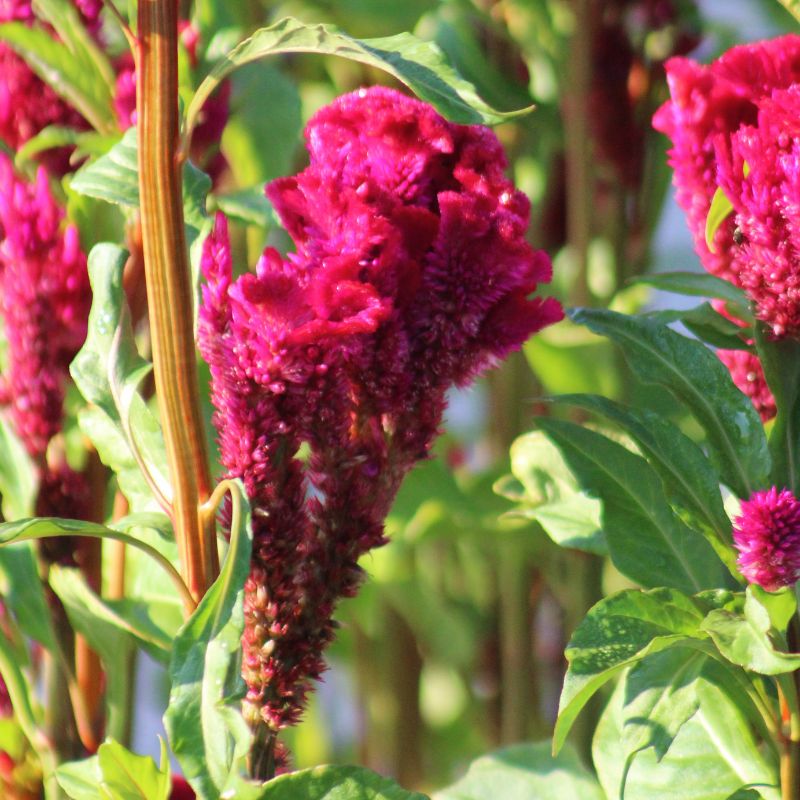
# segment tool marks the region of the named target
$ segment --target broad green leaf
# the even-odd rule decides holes
[[[636,582],[649,587],[666,585],[690,592],[723,586],[725,582],[721,562],[705,539],[698,533],[690,529],[677,517],[668,504],[659,476],[644,459],[602,435],[569,422],[540,417],[536,422],[559,449],[585,491],[603,501],[602,526],[612,560],[620,571]]]
[[[498,790],[502,790],[502,800],[587,800],[604,800],[605,796],[596,779],[582,764],[572,749],[567,745],[555,758],[551,753],[550,741],[533,744],[522,744],[510,746],[479,758],[471,763],[465,776],[451,786],[435,794],[432,800],[487,800],[498,796]]]
[[[99,597],[92,592],[78,570],[52,566],[48,582],[61,601],[73,628],[84,636],[91,647],[100,657],[105,667],[106,683],[105,699],[107,708],[108,732],[113,736],[124,736],[125,722],[131,692],[129,664],[134,652],[134,641],[130,634],[108,619],[109,614]]]
[[[725,194],[722,188],[718,187],[714,193],[706,219],[705,236],[705,241],[708,248],[712,253],[717,252],[713,241],[716,233],[720,226],[734,210],[733,205],[730,200]]]
[[[8,22],[0,25],[0,39],[20,56],[40,78],[82,115],[100,133],[110,133],[118,129],[114,114],[111,91],[105,80],[89,65],[88,60],[71,51],[67,45],[57,40],[43,28],[29,26],[21,22]]]
[[[25,634],[38,642],[48,651],[55,652],[56,644],[55,636],[41,578],[38,571],[35,554],[29,542],[0,547],[0,594],[4,603],[13,613],[19,626]]]
[[[744,786],[756,786],[765,800],[779,800],[777,760],[770,751],[759,747],[747,718],[731,698],[726,685],[715,675],[708,678],[701,674],[696,689],[699,705],[696,712],[679,730],[668,752],[659,763],[655,751],[651,749],[639,754],[627,775],[624,800],[721,800]],[[626,760],[623,736],[625,682],[620,681],[599,722],[593,742],[593,759],[601,783],[609,798],[618,797]]]
[[[421,99],[431,104],[448,119],[463,124],[497,124],[527,113],[530,109],[504,113],[495,110],[482,101],[471,84],[461,78],[448,64],[437,46],[407,33],[376,39],[355,39],[331,25],[306,25],[292,18],[286,18],[269,27],[260,29],[240,44],[218,63],[199,87],[186,112],[187,130],[192,130],[204,103],[220,82],[240,66],[270,55],[302,52],[340,56],[384,70],[405,84]]]
[[[215,800],[229,791],[231,797],[249,798],[254,787],[244,780],[244,762],[249,751],[252,735],[241,714],[240,702],[244,689],[240,672],[241,636],[244,626],[242,603],[244,582],[249,572],[251,546],[250,513],[244,489],[240,482],[228,481],[227,485],[232,493],[233,511],[230,546],[219,576],[175,639],[170,667],[171,689],[168,707],[163,717],[171,748],[181,765],[184,774],[201,800]]]
[[[55,518],[35,518],[0,524],[0,545],[16,542],[22,542],[57,536],[81,536],[93,538],[110,539],[120,541],[145,553],[166,572],[181,596],[188,604],[192,602],[186,586],[172,563],[156,548],[138,538],[113,528],[86,521]]]
[[[800,492],[800,343],[789,338],[774,341],[767,326],[759,323],[756,327],[756,342],[758,355],[764,371],[764,376],[776,402],[777,415],[769,436],[769,446],[772,458],[771,484],[781,487],[786,487],[796,493]]]
[[[793,587],[785,587],[776,591],[772,592],[766,590],[756,584],[751,584],[747,590],[752,596],[755,601],[767,611],[771,626],[781,634],[785,633],[789,623],[797,610],[797,598]]]
[[[744,320],[750,319],[752,315],[748,298],[744,291],[734,286],[730,282],[704,272],[667,272],[637,277],[632,282],[649,286],[659,290],[685,295],[723,299]]]
[[[278,219],[271,204],[265,195],[263,185],[259,185],[227,194],[214,196],[214,202],[219,210],[223,212],[229,217],[245,223],[255,225],[269,229],[278,226]]]
[[[527,518],[536,519],[551,539],[561,546],[583,550],[603,555],[607,553],[606,543],[601,528],[601,503],[583,493],[558,448],[540,431],[534,431],[516,438],[510,449],[511,472],[523,490],[518,496],[506,494],[499,483],[494,489],[520,505],[518,513]]]
[[[171,789],[171,782],[169,770],[163,771],[158,768],[152,758],[137,755],[129,751],[116,741],[110,740],[103,743],[98,750],[98,759],[103,787],[114,800],[168,800]]]
[[[601,310],[578,309],[571,314],[573,320],[586,325],[594,332],[611,338],[620,345],[632,369],[643,382],[661,385],[672,392],[696,418],[706,432],[709,454],[723,481],[740,497],[747,497],[755,490],[767,485],[771,462],[762,423],[750,400],[735,387],[727,369],[715,355],[699,342],[691,340],[665,327],[645,320]]]
[[[321,766],[280,776],[268,782],[257,800],[428,800],[426,795],[405,790],[392,780],[364,768],[351,766]]]
[[[791,14],[800,22],[800,0],[779,0],[786,9]]]
[[[736,563],[737,555],[731,544],[731,524],[724,508],[719,486],[719,476],[699,447],[666,418],[650,410],[632,408],[596,395],[564,395],[553,399],[556,402],[576,406],[601,415],[621,427],[636,443],[662,481],[670,503],[690,525],[702,531],[720,558],[735,577],[739,575]]]
[[[708,609],[725,603],[731,596],[726,592],[714,593],[703,599],[689,597],[673,589],[655,589],[648,592],[627,590],[603,599],[592,608],[573,634],[565,652],[569,664],[559,704],[559,714],[554,733],[553,746],[555,753],[561,748],[571,727],[584,705],[597,690],[627,667],[650,655],[678,645],[696,644],[700,648],[707,635],[699,628]],[[692,651],[684,647],[687,658]]]
[[[300,144],[303,123],[300,97],[297,84],[285,75],[274,65],[266,63],[248,64],[233,75],[233,88],[231,102],[232,117],[225,128],[222,139],[223,152],[230,154],[229,160],[236,184],[240,186],[259,185],[262,197],[264,182],[291,173],[296,152]]]
[[[4,415],[0,415],[0,494],[2,498],[2,515],[5,520],[12,520],[29,516],[33,513],[38,486],[36,468],[25,447]]]
[[[702,341],[715,347],[725,349],[753,351],[753,347],[746,341],[752,339],[752,327],[741,327],[720,314],[707,302],[693,308],[678,310],[663,310],[644,313],[641,317],[650,321],[668,325],[675,322],[680,322],[694,335]]]
[[[800,668],[800,654],[792,654],[779,651],[770,637],[772,626],[769,612],[748,587],[743,615],[724,609],[716,609],[710,612],[702,624],[702,629],[708,633],[723,656],[733,663],[760,674],[769,675],[777,675],[793,671]]]
[[[60,764],[56,772],[56,776],[58,783],[71,800],[109,800],[108,795],[103,792],[102,783],[102,775],[99,763],[99,757],[96,755],[86,759]]]
[[[75,192],[121,206],[126,209],[137,209],[139,205],[138,154],[137,131],[134,127],[127,130],[121,139],[108,153],[78,170],[71,182],[71,189]],[[192,270],[193,287],[199,283],[199,269],[203,243],[211,228],[211,222],[206,212],[207,196],[211,186],[211,179],[188,160],[183,169],[182,189],[186,237]]]
[[[625,679],[625,694],[622,738],[626,761],[626,767],[620,788],[620,797],[624,796],[626,775],[639,753],[652,746],[658,762],[666,755],[681,727],[692,717],[699,707],[697,692],[698,679],[710,657],[700,651],[694,652],[681,648],[674,648],[647,657],[631,668]]]
[[[96,407],[79,414],[80,425],[95,446],[102,461],[117,471],[121,487],[135,511],[154,510],[159,507],[155,500],[148,500],[154,484],[165,501],[169,499],[171,490],[165,473],[166,457],[160,426],[138,391],[138,384],[151,368],[137,353],[122,284],[122,277],[127,254],[122,249],[110,244],[100,244],[90,252],[88,267],[93,296],[86,341],[69,368],[73,379],[87,402]],[[145,468],[154,482],[149,486],[142,477]]]

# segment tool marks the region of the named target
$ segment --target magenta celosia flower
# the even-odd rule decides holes
[[[744,577],[749,581],[771,591],[794,584],[800,576],[800,501],[789,490],[773,487],[768,490],[754,493],[748,500],[742,502],[740,516],[734,520],[733,536],[735,545],[740,552],[738,563]]]
[[[655,114],[654,125],[673,139],[670,161],[674,168],[678,202],[685,209],[699,255],[707,270],[744,288],[755,303],[757,316],[770,324],[776,336],[800,332],[797,195],[798,143],[796,117],[798,108],[796,83],[800,77],[800,35],[789,35],[774,40],[736,47],[707,67],[681,58],[668,61],[667,70],[672,98]],[[716,187],[722,187],[735,209],[717,230],[712,253],[705,244],[706,218]]]
[[[732,379],[737,388],[751,399],[763,422],[773,419],[777,412],[774,398],[766,382],[762,366],[758,356],[748,351],[736,350],[720,350],[716,352],[720,359],[730,371]]]
[[[504,176],[506,161],[495,135],[485,128],[450,125],[429,106],[386,88],[373,88],[342,97],[315,116],[305,130],[311,165],[299,175],[272,182],[267,191],[297,248],[285,258],[267,248],[254,273],[232,281],[226,226],[221,216],[206,246],[203,268],[207,283],[200,318],[200,349],[211,366],[213,395],[223,463],[231,475],[242,477],[255,510],[253,567],[245,591],[244,675],[249,688],[244,710],[251,723],[263,722],[274,732],[298,719],[310,682],[324,670],[321,652],[333,636],[332,615],[337,598],[354,594],[361,580],[358,557],[383,541],[383,521],[403,476],[417,460],[427,456],[441,422],[447,388],[465,382],[521,344],[533,332],[561,318],[562,310],[555,300],[529,299],[538,284],[550,279],[550,261],[525,242],[529,202]],[[297,459],[301,444],[310,447],[307,463]]]
[[[84,129],[86,124],[81,115],[72,108],[32,71],[21,57],[5,44],[0,43],[0,140],[14,151],[49,125],[54,125]],[[31,0],[0,0],[0,22],[22,22],[31,26],[36,22]],[[99,0],[75,0],[75,4],[88,28],[96,33],[99,27],[102,4]],[[41,160],[54,172],[62,174],[68,170],[70,150],[63,148],[44,153]]]
[[[17,176],[9,159],[0,154],[0,308],[8,344],[8,367],[3,379],[1,397],[8,405],[17,432],[31,455],[39,459],[44,455],[48,442],[61,428],[64,389],[69,364],[84,340],[91,296],[84,256],[74,226],[64,226],[64,213],[52,197],[45,168],[40,168],[36,180],[31,184]]]

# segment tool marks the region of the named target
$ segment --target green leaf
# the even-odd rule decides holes
[[[773,592],[768,591],[755,584],[751,584],[748,589],[755,601],[767,611],[772,628],[782,634],[786,632],[789,623],[797,610],[797,598],[793,587],[785,587]]]
[[[175,638],[170,668],[171,688],[169,704],[163,718],[172,750],[182,767],[184,774],[201,800],[215,800],[226,792],[238,798],[253,788],[242,777],[252,735],[241,714],[240,702],[244,689],[240,671],[241,639],[244,623],[242,604],[244,583],[249,571],[251,547],[250,512],[242,482],[226,481],[233,498],[233,516],[230,546],[219,576]]]
[[[665,310],[648,312],[640,316],[645,319],[662,324],[668,325],[674,322],[680,322],[694,335],[702,341],[718,348],[727,349],[753,351],[752,345],[747,344],[747,340],[752,339],[752,328],[737,325],[713,309],[710,303],[704,303],[693,308],[678,310]]]
[[[20,543],[0,548],[0,594],[4,603],[13,613],[19,626],[25,634],[34,639],[52,654],[56,649],[56,640],[42,582],[37,567],[36,558],[30,543]]]
[[[114,740],[104,742],[98,750],[99,767],[102,775],[102,786],[113,800],[168,800],[171,789],[171,781],[168,766],[165,772],[159,769],[152,758],[134,754]]]
[[[465,776],[453,785],[435,794],[433,800],[486,800],[498,796],[498,788],[502,788],[502,800],[584,800],[605,800],[596,778],[581,763],[574,751],[568,746],[562,749],[557,757],[551,755],[550,741],[533,744],[521,744],[510,746],[479,758],[471,763]]]
[[[727,369],[715,355],[699,342],[691,340],[663,326],[637,318],[602,310],[578,309],[571,314],[573,320],[586,325],[594,332],[612,338],[622,349],[631,368],[643,382],[658,384],[672,392],[696,418],[706,432],[710,457],[725,483],[740,497],[747,497],[756,489],[767,485],[771,462],[762,423],[750,400],[735,387]]]
[[[733,575],[738,576],[737,555],[731,544],[731,523],[725,511],[719,486],[719,476],[699,447],[666,418],[650,410],[632,408],[596,395],[561,395],[552,401],[578,407],[601,415],[618,425],[632,438],[662,481],[669,501],[684,521],[701,531]]]
[[[639,754],[627,775],[625,800],[720,800],[744,786],[757,786],[766,800],[779,800],[777,762],[771,751],[760,748],[754,736],[749,722],[727,690],[727,686],[717,674],[699,676],[696,691],[699,702],[698,710],[679,730],[666,756],[658,763],[655,751],[649,750]],[[620,681],[599,722],[593,742],[593,759],[601,783],[609,798],[618,797],[627,758],[623,740],[623,726],[626,716],[624,708],[626,684]]]
[[[99,757],[95,755],[87,759],[61,764],[56,771],[57,782],[72,800],[108,800],[108,796],[102,791],[102,775],[99,763]]]
[[[698,709],[700,701],[697,695],[698,677],[707,665],[710,657],[700,651],[692,652],[682,648],[675,648],[648,656],[631,668],[626,677],[622,742],[627,762],[620,789],[620,797],[624,796],[627,773],[640,752],[652,747],[657,760],[661,761],[667,753],[679,731]]]
[[[643,276],[635,278],[632,283],[647,285],[659,290],[685,295],[715,298],[725,300],[736,312],[741,319],[746,320],[751,319],[752,315],[748,298],[744,291],[736,287],[730,282],[706,273],[684,272],[668,272]]]
[[[279,225],[278,219],[271,204],[265,195],[263,185],[260,185],[222,195],[215,195],[213,199],[217,207],[229,217],[245,223],[255,225],[269,229]]]
[[[691,598],[673,589],[655,589],[648,592],[627,590],[603,599],[592,608],[573,634],[565,652],[569,664],[561,695],[553,742],[555,753],[561,748],[572,725],[583,707],[595,692],[624,669],[648,656],[680,644],[687,645],[694,641],[701,648],[706,635],[699,628],[709,607],[722,606],[732,596],[725,592],[713,593],[704,598]],[[691,650],[686,649],[686,656],[690,656]]]
[[[129,209],[137,209],[139,205],[138,154],[137,132],[135,127],[127,130],[120,141],[103,156],[78,170],[71,181],[71,189],[75,192]],[[182,191],[186,237],[192,271],[192,285],[198,287],[203,243],[211,228],[211,221],[206,214],[207,196],[211,186],[211,179],[188,160],[183,169]],[[197,304],[197,289],[195,289],[195,316]]]
[[[105,667],[106,683],[105,701],[107,706],[108,732],[113,736],[124,735],[126,717],[128,710],[132,688],[130,684],[130,661],[134,652],[134,641],[130,634],[122,628],[117,620],[109,619],[111,615],[98,596],[91,591],[81,574],[76,570],[52,566],[48,582],[61,601],[73,628],[84,636],[91,647],[100,657]]]
[[[705,235],[706,244],[710,252],[715,253],[716,249],[713,241],[716,233],[720,226],[734,210],[732,202],[725,194],[721,187],[717,187],[711,202],[706,220]]]
[[[405,84],[421,99],[431,104],[448,119],[463,124],[495,124],[527,114],[530,109],[504,113],[491,108],[480,99],[472,85],[460,77],[447,63],[438,47],[407,33],[376,39],[355,39],[331,25],[306,25],[292,18],[286,18],[269,27],[260,29],[241,43],[219,62],[199,87],[186,112],[187,131],[191,131],[206,100],[219,84],[238,67],[269,55],[302,52],[340,56],[384,70]]]
[[[264,182],[291,173],[295,155],[300,143],[303,124],[301,102],[297,84],[271,64],[259,63],[247,65],[234,74],[231,104],[231,118],[224,130],[222,141],[223,152],[233,155],[229,160],[236,184],[240,186],[259,185],[262,198]]]
[[[429,800],[425,795],[405,790],[392,780],[364,768],[351,766],[321,766],[292,773],[275,778],[266,784],[257,800]]]
[[[110,133],[118,129],[114,113],[111,92],[107,83],[90,64],[90,60],[73,51],[65,44],[57,40],[48,32],[41,28],[29,26],[21,22],[8,22],[0,25],[0,39],[24,59],[34,72],[70,105],[78,111],[99,133]]]
[[[154,486],[166,503],[171,492],[165,471],[166,455],[160,426],[138,391],[138,384],[152,367],[138,355],[122,286],[122,277],[127,255],[122,249],[110,244],[96,245],[89,256],[88,267],[93,296],[86,341],[69,368],[73,379],[87,402],[97,407],[80,414],[79,421],[84,431],[92,440],[102,461],[116,471],[122,489],[135,511],[154,510],[160,506],[151,497]],[[150,482],[145,481],[143,474],[149,474]]]
[[[702,629],[708,633],[723,656],[733,663],[760,674],[769,675],[776,675],[794,671],[800,667],[800,654],[789,654],[777,650],[770,637],[772,626],[769,612],[748,586],[743,616],[727,609],[716,609],[710,612],[702,624]]]
[[[33,514],[38,487],[36,468],[25,447],[4,415],[0,415],[0,495],[2,495],[2,515],[7,521],[28,516]]]
[[[781,487],[787,487],[796,494],[800,491],[800,343],[790,338],[774,340],[768,327],[760,323],[756,327],[756,345],[766,381],[775,399],[777,414],[769,436],[769,445],[772,461],[771,484]]]
[[[800,0],[779,0],[786,9],[791,14],[800,22]]]
[[[601,526],[601,503],[583,493],[558,448],[540,431],[534,431],[516,438],[510,449],[511,472],[523,489],[521,496],[505,495],[521,505],[518,513],[528,518],[536,520],[555,543],[561,546],[583,550],[603,555],[608,552]],[[500,494],[504,494],[499,484],[495,488]]]
[[[602,524],[612,561],[619,570],[633,580],[645,586],[667,585],[690,592],[724,585],[722,565],[713,550],[702,536],[689,528],[677,517],[668,504],[659,476],[644,459],[602,435],[568,422],[547,418],[538,418],[537,423],[559,449],[585,491],[598,498],[603,502]]]
[[[140,539],[113,528],[86,521],[55,518],[35,518],[0,524],[0,545],[11,543],[28,541],[56,536],[80,536],[111,539],[123,542],[149,555],[170,577],[182,598],[191,603],[191,597],[180,575],[170,561],[155,548]]]

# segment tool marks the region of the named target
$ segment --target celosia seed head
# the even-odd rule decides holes
[[[744,577],[749,581],[771,591],[794,584],[800,576],[800,501],[789,490],[773,487],[768,490],[757,492],[741,504],[740,516],[735,519],[733,533],[734,542],[740,553],[738,563]]]

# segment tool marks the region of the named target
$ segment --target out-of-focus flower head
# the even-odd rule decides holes
[[[9,159],[0,154],[0,308],[8,344],[8,367],[2,383],[2,400],[7,403],[18,434],[32,457],[42,457],[50,440],[61,429],[64,388],[70,362],[84,341],[91,297],[84,255],[74,226],[64,224],[64,213],[53,198],[44,168],[40,168],[34,182],[30,183],[17,175]]]
[[[506,161],[495,135],[483,127],[448,124],[430,106],[388,89],[374,88],[343,96],[315,116],[305,130],[311,165],[299,175],[272,182],[267,191],[297,248],[285,258],[267,248],[254,273],[232,281],[226,226],[221,217],[207,244],[203,266],[206,282],[200,318],[200,349],[211,366],[213,395],[223,463],[232,475],[242,477],[254,508],[254,559],[245,599],[244,674],[248,687],[246,715],[275,731],[297,720],[310,682],[323,671],[322,650],[334,635],[331,617],[337,598],[354,594],[361,580],[358,557],[383,541],[383,521],[404,474],[429,451],[441,422],[447,388],[464,383],[523,343],[531,333],[562,318],[558,302],[529,297],[551,274],[549,259],[525,242],[529,203],[504,176]],[[307,464],[296,458],[303,443],[311,448]]]
[[[800,501],[789,490],[773,487],[768,490],[754,493],[748,500],[742,502],[740,516],[735,519],[733,532],[734,542],[740,553],[738,563],[744,577],[749,581],[771,591],[794,584],[800,576]]]
[[[742,350],[720,350],[716,352],[720,359],[730,371],[732,379],[737,388],[751,399],[763,422],[773,419],[777,412],[774,398],[766,382],[762,366],[758,356],[753,353]]]
[[[672,97],[654,117],[655,127],[668,135],[674,143],[670,153],[678,201],[687,213],[697,250],[706,269],[744,289],[755,303],[757,317],[770,325],[776,337],[800,333],[800,278],[797,181],[799,146],[797,120],[800,67],[800,35],[788,35],[776,39],[733,48],[707,67],[679,57],[666,64]],[[713,196],[720,186],[733,205],[733,212],[716,230],[711,251],[705,241],[706,220]]]
[[[8,45],[0,42],[0,140],[13,150],[19,149],[22,145],[50,124],[81,129],[86,127],[86,123],[78,112],[72,108],[35,74],[20,56]],[[31,26],[35,23],[31,0],[0,0],[0,22],[21,22]],[[99,27],[102,4],[99,0],[75,0],[75,5],[88,29],[96,34]],[[69,151],[62,148],[43,155],[43,160],[53,172],[64,173],[69,167]]]

